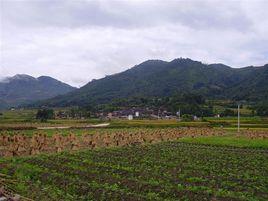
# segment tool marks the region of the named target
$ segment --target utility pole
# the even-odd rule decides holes
[[[238,104],[238,125],[237,123],[238,128],[238,132],[240,132],[240,104]]]

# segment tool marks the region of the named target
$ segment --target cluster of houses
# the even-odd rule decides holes
[[[132,108],[130,109],[126,109],[115,111],[106,114],[102,114],[101,113],[102,117],[106,117],[108,119],[126,119],[130,120],[137,119],[141,119],[145,118],[152,119],[177,119],[178,117],[174,115],[172,115],[172,113],[165,110],[155,110],[147,108]]]
[[[181,115],[178,111],[174,116],[174,114],[164,109],[160,109],[142,108],[127,108],[125,109],[118,110],[111,112],[97,112],[91,115],[95,117],[106,120],[119,119],[126,119],[130,120],[137,119],[177,119],[177,120],[181,119]],[[79,112],[75,113],[70,113],[70,111],[59,111],[55,113],[55,118],[58,119],[83,119],[88,118]],[[197,116],[193,116],[193,120],[197,121],[200,120]]]

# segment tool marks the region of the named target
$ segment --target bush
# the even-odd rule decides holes
[[[230,109],[226,109],[219,115],[222,116],[226,116],[224,117],[229,116],[235,116],[236,115],[234,111]]]
[[[256,111],[257,115],[260,116],[268,116],[268,105],[262,104],[264,105],[261,105],[257,106]]]
[[[184,114],[183,116],[182,114],[182,121],[187,121],[185,122],[189,121],[193,121],[194,120],[193,116],[188,114]]]
[[[36,115],[36,119],[38,119],[42,121],[43,122],[47,121],[49,119],[53,119],[55,118],[54,111],[53,109],[42,109],[38,110],[38,111]]]

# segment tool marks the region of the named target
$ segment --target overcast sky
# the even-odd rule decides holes
[[[28,74],[33,76],[48,75],[75,86],[82,86],[92,79],[115,73],[120,72],[144,61],[150,59],[160,59],[169,61],[179,57],[186,57],[206,63],[223,63],[235,67],[242,67],[252,65],[262,65],[268,62],[268,0],[219,1],[213,0],[187,0],[183,1],[167,0],[145,0],[141,1],[135,0],[104,0],[0,0],[1,4],[0,35],[1,40],[0,59],[0,77],[11,76],[17,74]]]

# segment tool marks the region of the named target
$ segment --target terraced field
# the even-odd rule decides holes
[[[63,153],[51,155],[41,155],[33,157],[5,159],[0,159],[0,173],[10,176],[18,182],[9,185],[22,195],[26,196],[35,200],[153,200],[247,200],[268,200],[268,149],[243,148],[223,146],[193,144],[178,142],[163,142],[158,144],[141,146],[135,146],[120,148],[114,148],[91,150],[73,153]]]

